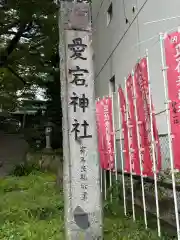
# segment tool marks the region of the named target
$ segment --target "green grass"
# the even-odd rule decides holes
[[[49,174],[39,173],[35,175],[31,175],[24,177],[9,177],[4,180],[0,180],[0,240],[9,240],[11,239],[16,240],[26,239],[37,240],[53,239],[54,240],[58,239],[63,239],[63,205],[62,196],[55,189],[55,176]]]
[[[125,218],[124,213],[122,205],[121,205],[115,201],[114,202],[113,204],[109,205],[108,209],[105,208],[105,213],[106,211],[105,218],[104,227],[105,239],[108,240],[116,240],[114,239],[121,240],[145,240],[149,239],[154,240],[168,240],[173,239],[172,234],[169,236],[163,231],[166,229],[162,229],[163,234],[162,235],[160,239],[157,235],[157,226],[156,219],[151,216],[148,216],[148,226],[151,227],[147,230],[145,230],[144,220],[142,216],[143,216],[143,212],[139,209],[136,208],[136,222],[133,222],[132,217],[132,215],[128,214]]]
[[[23,177],[8,177],[3,180],[0,180],[0,240],[44,240],[48,239],[57,240],[64,239],[63,232],[64,228],[63,219],[63,198],[62,193],[58,192],[55,186],[55,176],[48,173],[38,173]],[[119,214],[110,214],[109,209],[106,209],[106,215],[104,223],[104,239],[107,240],[121,240],[151,239],[153,240],[158,239],[155,231],[145,231],[142,222],[140,221],[134,224],[131,217],[125,219],[123,216],[122,206],[117,206],[116,210]]]

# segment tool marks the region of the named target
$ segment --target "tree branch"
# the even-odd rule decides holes
[[[27,84],[25,80],[20,76],[19,75],[16,71],[15,72],[13,68],[10,67],[12,66],[7,66],[8,70],[22,82],[23,82],[24,86],[25,85]]]
[[[0,54],[0,67],[2,67],[6,65],[9,55],[11,54],[16,47],[20,39],[25,31],[29,31],[30,30],[32,26],[32,22],[31,21],[28,25],[25,23],[21,24],[19,29],[18,30],[16,34],[13,38],[9,43],[7,47],[4,52],[5,53]]]
[[[13,22],[8,25],[6,25],[0,29],[0,35],[2,35],[9,34],[9,30],[13,28],[13,27],[17,27],[17,25],[19,22],[19,20],[17,20]],[[13,32],[12,30],[11,32]],[[14,33],[16,33],[15,31]]]

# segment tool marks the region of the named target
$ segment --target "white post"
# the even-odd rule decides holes
[[[130,126],[129,121],[129,114],[128,116],[129,111],[129,107],[127,93],[126,78],[125,79],[125,92],[126,108],[126,118],[127,122],[128,136],[128,147],[129,151],[130,167],[130,175],[131,187],[132,203],[133,220],[135,221],[136,220],[135,213],[135,208],[134,191],[133,179],[132,164],[132,153],[134,150],[135,149],[131,149],[130,143],[129,138],[130,140],[130,136],[129,129],[133,126]]]
[[[143,170],[142,161],[142,151],[144,151],[144,148],[143,150],[140,143],[140,139],[139,130],[140,132],[139,125],[143,123],[141,121],[140,123],[138,119],[137,106],[137,97],[135,83],[134,75],[134,71],[132,71],[132,75],[133,89],[133,102],[135,111],[136,127],[137,137],[138,147],[138,151],[140,163],[140,168],[141,180],[142,196],[143,203],[144,217],[145,227],[147,230],[147,222],[146,205],[145,195],[144,184]]]
[[[84,1],[61,1],[61,15],[59,32],[61,36],[60,41],[63,41],[63,49],[60,45],[60,53],[61,61],[60,68],[63,73],[61,76],[62,96],[63,125],[64,171],[65,222],[66,240],[93,239],[103,239],[102,222],[102,208],[100,186],[100,180],[99,163],[97,145],[97,135],[95,109],[94,84],[91,40],[92,36],[91,28],[90,5]],[[61,54],[61,50],[63,50],[63,60]]]
[[[107,200],[107,183],[106,174],[106,170],[104,170],[104,199]]]
[[[167,122],[168,134],[169,142],[170,160],[171,168],[172,180],[173,192],[174,200],[175,212],[176,220],[177,234],[178,240],[180,240],[180,231],[179,220],[178,209],[177,198],[176,189],[175,176],[174,163],[174,159],[172,147],[172,139],[170,121],[169,104],[170,102],[168,94],[167,79],[166,70],[167,72],[167,67],[165,63],[164,48],[164,34],[162,33],[160,33],[160,45],[161,55],[162,71],[164,83],[164,92],[165,96],[166,112]]]
[[[116,141],[116,137],[115,122],[115,118],[114,103],[114,94],[112,91],[112,115],[113,129],[114,145],[114,153],[115,169],[115,178],[117,182],[118,178],[118,174],[117,163],[117,156]]]
[[[122,130],[123,132],[122,123],[121,112],[120,97],[118,93],[118,102],[119,118],[119,125],[120,141],[120,149],[121,159],[122,175],[122,179],[123,191],[124,207],[124,213],[126,217],[127,214],[126,199],[125,181],[124,172],[124,156],[123,152],[124,154],[122,143]]]
[[[110,195],[110,201],[112,202],[113,195],[112,194],[112,171],[110,167],[109,170],[109,181]]]
[[[161,234],[160,218],[159,207],[158,191],[157,180],[157,171],[156,160],[156,156],[155,151],[156,151],[155,147],[156,143],[154,138],[153,127],[153,112],[152,105],[151,92],[150,77],[149,60],[148,54],[148,50],[146,50],[147,69],[148,77],[148,82],[149,98],[150,116],[150,122],[151,140],[151,148],[152,152],[153,166],[154,180],[155,190],[156,208],[157,223],[158,231],[158,235],[160,238]]]
[[[102,168],[100,166],[100,184],[101,194],[103,192],[103,188],[102,179]]]

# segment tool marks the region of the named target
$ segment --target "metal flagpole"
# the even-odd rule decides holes
[[[140,167],[141,181],[142,195],[143,203],[144,217],[145,227],[147,230],[147,221],[146,204],[145,196],[144,183],[143,171],[142,160],[142,154],[141,154],[144,149],[143,150],[140,143],[139,126],[139,125],[143,123],[141,121],[140,123],[138,119],[137,106],[137,96],[135,88],[135,82],[134,75],[134,71],[132,71],[132,75],[133,89],[133,101],[135,112],[136,125],[137,137],[138,147],[138,151],[140,163]]]
[[[153,130],[153,112],[152,105],[151,92],[150,77],[149,60],[148,54],[148,50],[146,50],[146,58],[147,64],[148,82],[149,97],[150,115],[150,121],[151,139],[151,148],[152,152],[153,166],[154,180],[155,190],[156,208],[157,223],[158,231],[158,235],[160,238],[161,234],[160,218],[159,207],[158,193],[157,178],[157,168],[156,163],[155,146],[156,142],[155,142]]]
[[[115,118],[114,103],[114,93],[112,93],[112,114],[113,128],[114,145],[114,154],[115,168],[115,178],[117,182],[118,178],[118,174],[117,163],[117,158],[116,143],[116,138],[115,123]]]
[[[107,200],[107,187],[106,174],[106,170],[104,170],[104,199]]]
[[[100,165],[100,184],[101,194],[103,192],[103,188],[102,177],[102,169]]]
[[[109,178],[110,176],[109,182],[110,196],[110,200],[112,203],[112,196],[113,198],[112,193],[112,171],[110,167],[109,169]]]
[[[103,169],[100,164],[100,168],[101,180],[101,184],[100,182],[101,186],[101,193],[103,193]],[[103,135],[101,140],[102,142],[103,143]],[[101,145],[103,146],[103,144]],[[101,130],[100,129],[100,131],[101,131]]]
[[[162,71],[164,83],[164,87],[166,110],[167,123],[168,131],[169,144],[170,158],[171,170],[172,180],[173,192],[175,209],[176,223],[177,230],[177,234],[178,240],[180,240],[180,230],[179,221],[178,208],[176,190],[175,176],[174,163],[174,158],[172,148],[172,139],[170,122],[169,105],[170,101],[168,96],[167,77],[166,73],[167,69],[167,66],[165,65],[164,46],[164,34],[162,33],[160,33],[160,45],[161,55]]]
[[[124,213],[126,217],[127,214],[126,199],[125,181],[124,172],[124,159],[122,141],[122,130],[123,132],[122,123],[121,112],[120,97],[118,93],[118,102],[119,118],[119,124],[120,140],[120,150],[121,158],[122,174],[122,179],[123,191],[124,207]]]
[[[129,125],[129,118],[128,114],[129,110],[128,99],[127,94],[126,79],[125,77],[125,92],[126,108],[126,118],[127,122],[128,136],[128,148],[129,152],[130,166],[130,176],[131,186],[132,202],[132,206],[133,218],[134,222],[136,220],[135,213],[135,208],[134,193],[133,177],[132,166],[132,151],[133,151],[135,150],[131,149],[129,141],[130,137],[129,130],[130,127],[133,127]]]

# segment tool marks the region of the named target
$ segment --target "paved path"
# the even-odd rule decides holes
[[[0,177],[3,177],[7,175],[11,172],[15,165],[16,165],[24,161],[25,159],[28,148],[28,145],[26,141],[24,140],[22,135],[14,134],[7,134],[1,131],[0,132]]]

